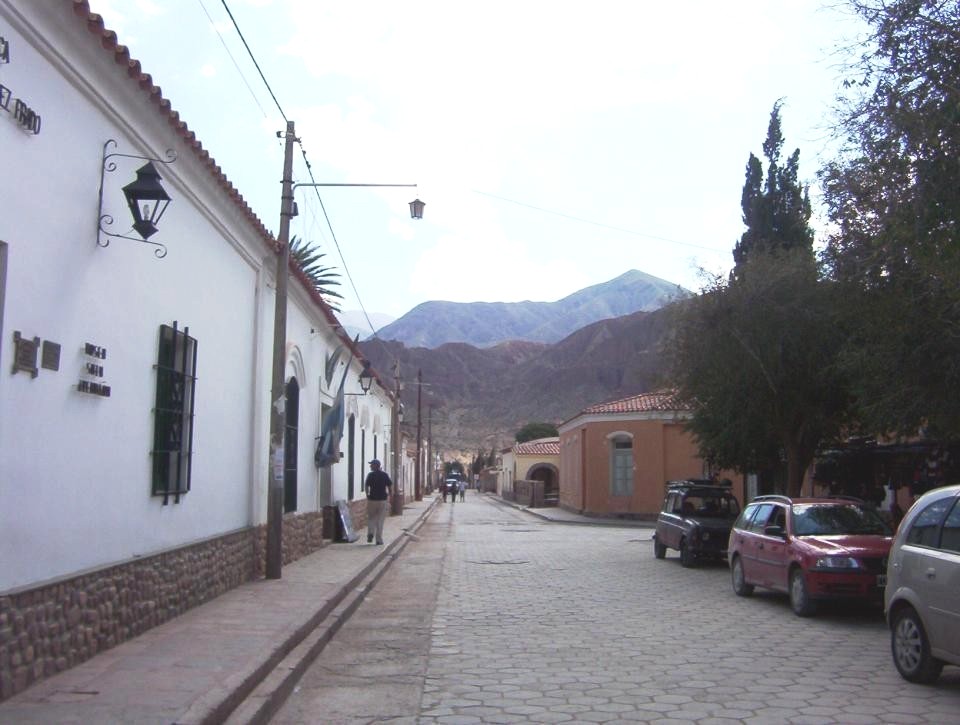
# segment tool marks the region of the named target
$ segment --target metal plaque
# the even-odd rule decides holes
[[[61,350],[61,345],[45,339],[42,344],[41,361],[41,367],[48,370],[59,371]]]
[[[14,337],[15,351],[12,375],[20,371],[29,372],[33,378],[38,376],[37,358],[40,345],[40,337],[35,337],[32,339],[22,337],[20,331],[14,331]]]

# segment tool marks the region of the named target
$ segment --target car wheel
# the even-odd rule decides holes
[[[658,538],[655,535],[653,539],[654,552],[655,558],[660,559],[664,559],[666,555],[666,546],[660,542]]]
[[[739,596],[746,597],[751,596],[754,591],[754,586],[746,582],[741,558],[738,556],[733,559],[731,570],[731,578],[734,593]]]
[[[815,602],[810,598],[803,571],[796,567],[790,574],[789,589],[789,595],[791,607],[796,615],[804,617],[814,614],[816,607]]]
[[[908,681],[916,683],[931,683],[939,677],[943,663],[931,656],[927,636],[917,613],[910,607],[903,607],[893,614],[891,632],[891,647],[894,663],[901,676]]]
[[[683,567],[689,568],[694,566],[695,562],[695,555],[688,547],[686,539],[680,541],[680,560]]]

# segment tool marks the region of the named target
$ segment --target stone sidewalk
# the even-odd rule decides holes
[[[263,722],[285,696],[285,692],[341,626],[435,507],[449,506],[434,495],[405,504],[403,516],[386,518],[383,547],[365,544],[365,530],[354,544],[331,544],[283,568],[282,579],[249,582],[62,673],[41,682],[0,704],[0,723],[98,723],[189,724]],[[651,522],[587,517],[558,508],[533,509],[471,490],[467,497],[480,496],[493,503],[517,509],[542,520],[560,523],[650,528]]]
[[[283,568],[281,579],[249,582],[62,673],[41,682],[0,704],[0,723],[98,723],[177,724],[262,721],[272,703],[331,638],[433,510],[436,499],[428,496],[424,501],[407,503],[401,516],[389,516],[384,524],[384,546],[365,544],[365,529],[354,544],[331,544]]]

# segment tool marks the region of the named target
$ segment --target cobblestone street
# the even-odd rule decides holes
[[[750,599],[738,599],[730,589],[728,569],[720,564],[683,569],[673,553],[664,562],[653,559],[649,528],[552,524],[470,493],[466,503],[439,505],[414,542],[328,648],[291,700],[305,706],[277,721],[373,721],[441,723],[586,722],[811,723],[960,723],[960,668],[947,668],[936,686],[912,686],[897,675],[889,655],[889,637],[879,608],[828,607],[813,619],[796,618],[783,596],[759,592]],[[332,678],[352,678],[355,682],[403,682],[403,697],[382,693],[362,709],[329,711]],[[419,569],[418,627],[408,628],[405,655],[398,654],[392,608],[386,609],[413,568]],[[376,654],[379,640],[390,638],[389,655]],[[438,583],[439,589],[428,602],[422,587]],[[423,688],[418,707],[410,690],[418,684]],[[351,633],[364,632],[364,640],[348,644]]]

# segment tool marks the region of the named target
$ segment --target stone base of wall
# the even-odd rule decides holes
[[[38,681],[69,668],[173,618],[237,586],[262,576],[265,569],[266,526],[257,526],[154,555],[67,577],[40,586],[0,593],[0,701],[8,698]],[[283,561],[288,564],[324,546],[321,513],[287,514],[283,520]]]

